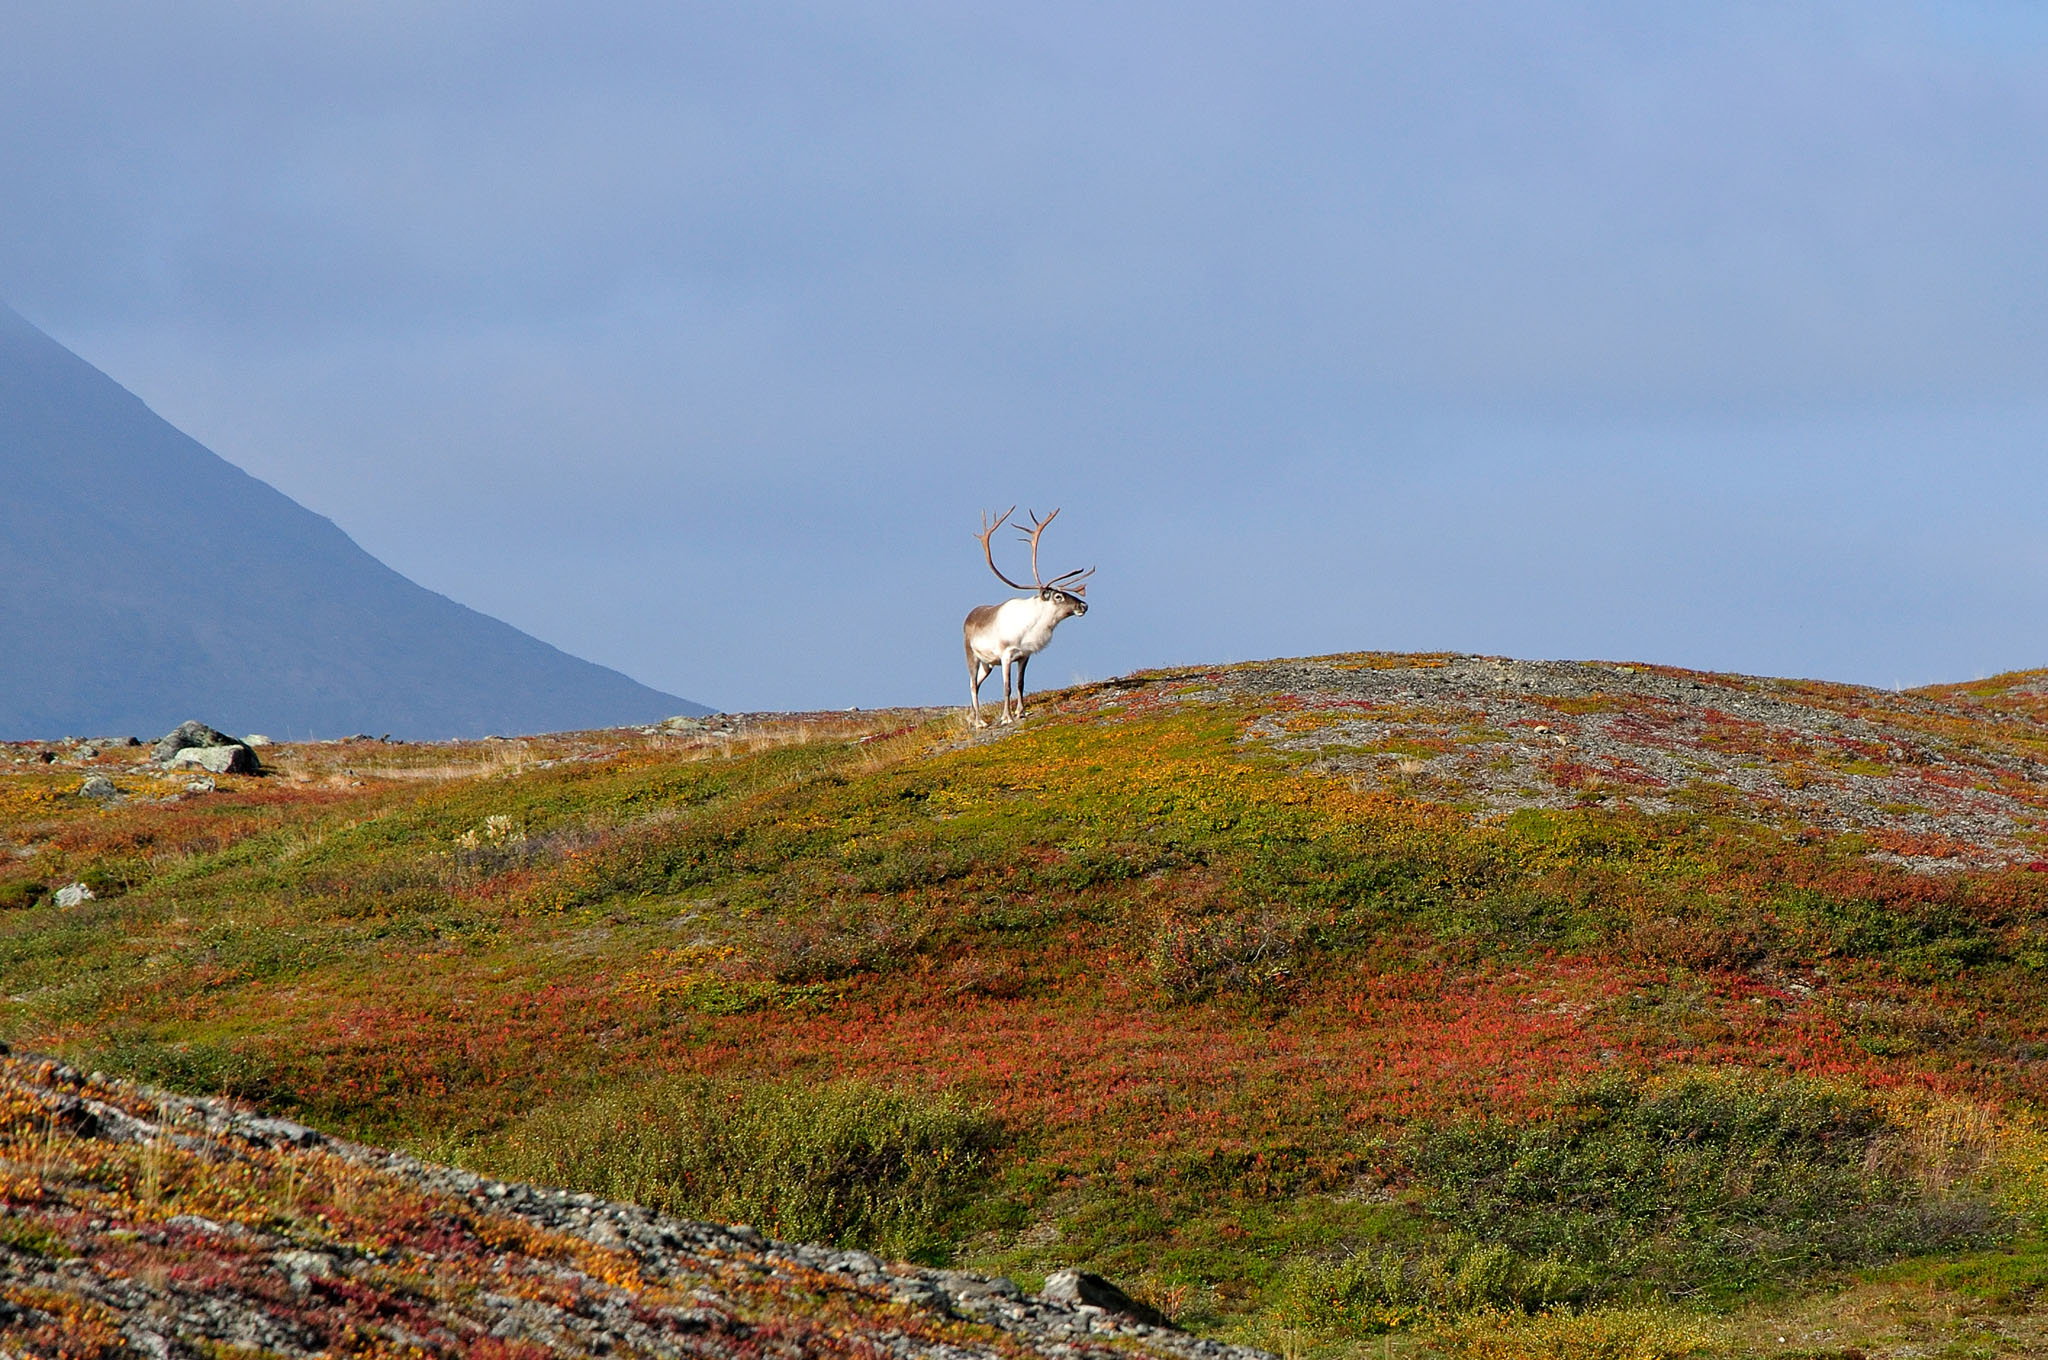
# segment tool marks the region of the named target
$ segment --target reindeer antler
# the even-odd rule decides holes
[[[983,529],[979,535],[991,570],[1007,585],[1019,590],[1061,590],[1078,596],[1086,594],[1085,579],[1094,573],[1094,567],[1069,571],[1048,581],[1041,578],[1038,566],[1038,543],[1044,531],[1061,511],[1057,508],[1042,519],[1033,511],[1029,512],[1031,525],[1027,530],[1020,525],[1020,542],[1029,543],[1034,584],[1028,587],[1005,576],[994,563],[991,544],[992,535],[1007,521],[1015,509],[1014,505],[991,523],[986,511],[982,512]]]
[[[985,555],[992,572],[1005,584],[1016,590],[1027,590],[1034,589],[1012,581],[997,568],[993,560],[991,541],[992,536],[1008,519],[1015,509],[1014,505],[991,523],[986,510],[982,512],[983,529],[978,536],[983,543]]]
[[[1041,520],[1033,510],[1029,512],[1032,523],[1028,530],[1022,530],[1020,525],[1020,541],[1029,543],[1031,554],[1031,561],[1035,587],[1042,590],[1049,584],[1040,578],[1037,558],[1039,540],[1045,530],[1061,511],[1057,508]]]
[[[1092,566],[1085,569],[1076,569],[1062,574],[1045,583],[1047,587],[1080,596],[1086,596],[1086,580],[1096,569]]]

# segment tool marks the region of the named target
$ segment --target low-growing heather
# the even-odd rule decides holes
[[[774,1236],[873,1248],[897,1256],[927,1259],[943,1252],[947,1221],[982,1181],[1000,1137],[996,1124],[955,1101],[852,1082],[751,1084],[675,1078],[534,1113],[478,1159],[502,1175],[581,1190],[685,1216],[753,1224]]]

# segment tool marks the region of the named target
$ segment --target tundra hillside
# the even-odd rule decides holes
[[[1187,1329],[1293,1353],[1613,1356],[2022,1354],[2048,1347],[2048,1123],[2048,672],[1901,694],[1637,666],[1367,654],[1142,675],[1044,696],[1020,729],[975,737],[954,712],[771,716],[456,746],[355,742],[266,748],[264,776],[221,776],[202,794],[109,746],[13,745],[0,786],[0,985],[6,1038],[92,1070],[218,1096],[478,1171],[917,1261],[1007,1273],[1027,1287],[1067,1265],[1102,1272]],[[47,1214],[0,1253],[64,1252],[68,1220]],[[96,771],[119,797],[77,792]]]

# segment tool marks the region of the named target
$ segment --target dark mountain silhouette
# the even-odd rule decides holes
[[[563,730],[646,722],[705,709],[578,658],[413,583],[367,554],[334,524],[231,465],[151,412],[140,400],[0,303],[0,738],[160,732],[194,716],[228,730],[302,738],[364,731],[422,738]]]

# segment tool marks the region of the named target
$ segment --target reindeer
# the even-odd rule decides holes
[[[993,560],[991,538],[1015,510],[1014,505],[991,523],[984,510],[980,535],[990,570],[1010,588],[1032,592],[1026,597],[974,608],[966,617],[963,630],[966,659],[970,675],[970,702],[973,726],[986,726],[979,705],[979,687],[994,669],[1003,668],[1004,699],[1001,723],[1007,725],[1024,717],[1024,677],[1029,658],[1047,645],[1058,622],[1087,612],[1085,579],[1093,574],[1094,567],[1066,572],[1048,581],[1039,578],[1038,540],[1059,512],[1058,508],[1042,520],[1031,511],[1031,528],[1022,531],[1020,540],[1030,543],[1034,583],[1029,587],[1005,577]],[[1015,669],[1015,706],[1012,712],[1011,667]]]

